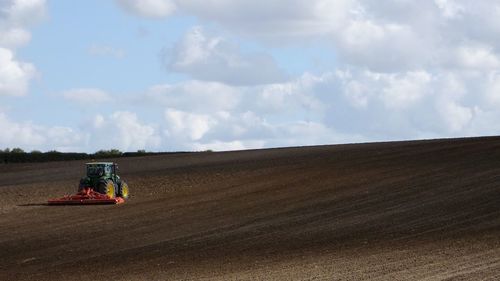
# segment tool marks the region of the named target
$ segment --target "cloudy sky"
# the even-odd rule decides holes
[[[0,0],[0,148],[19,147],[26,149],[93,152],[100,149],[164,151],[187,150],[225,150],[304,145],[489,135],[500,134],[500,2],[492,0],[475,1],[461,0],[308,0],[89,0],[83,1],[45,0]]]

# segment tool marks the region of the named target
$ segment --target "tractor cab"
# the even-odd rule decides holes
[[[116,175],[117,165],[111,162],[93,162],[91,163],[86,163],[86,171],[87,177],[94,178],[99,177],[97,178],[103,177],[108,178],[112,177]]]

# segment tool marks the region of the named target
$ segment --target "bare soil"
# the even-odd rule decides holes
[[[84,161],[0,165],[0,280],[326,280],[500,280],[500,137],[324,146],[215,153],[192,153],[117,159],[123,178],[128,181],[133,196],[125,204],[98,206],[46,206],[46,200],[75,192],[84,168]]]

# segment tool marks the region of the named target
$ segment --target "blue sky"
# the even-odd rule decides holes
[[[376,2],[365,0],[260,1],[136,0],[76,1],[0,0],[0,147],[20,147],[26,150],[92,151],[115,148],[125,151],[143,149],[155,151],[194,150],[224,150],[373,141],[492,135],[500,133],[500,38],[500,4],[495,1],[435,0],[417,1],[385,0]]]

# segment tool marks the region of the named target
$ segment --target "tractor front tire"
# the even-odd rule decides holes
[[[116,196],[116,190],[115,185],[112,180],[107,180],[109,181],[99,183],[98,188],[98,192],[106,195],[110,198],[115,198]]]
[[[121,184],[120,192],[119,193],[119,197],[122,197],[124,199],[128,199],[129,195],[129,188],[126,182],[124,181],[122,181]]]

